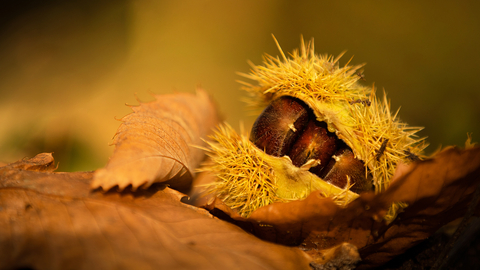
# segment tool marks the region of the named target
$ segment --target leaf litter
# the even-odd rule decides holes
[[[359,250],[362,260],[359,269],[379,266],[435,233],[440,227],[464,215],[476,188],[480,181],[480,147],[471,147],[467,149],[448,147],[431,158],[408,166],[404,165],[399,166],[392,180],[392,184],[386,191],[376,195],[372,192],[367,192],[344,208],[338,207],[332,200],[322,197],[319,191],[313,193],[304,200],[285,203],[275,203],[258,209],[247,219],[243,218],[216,198],[197,200],[197,205],[215,212],[221,211],[229,216],[237,224],[260,238],[270,241],[292,246],[299,246],[316,260],[322,256],[320,250],[346,242],[354,244]],[[383,219],[391,202],[403,202],[409,205],[393,222],[387,224]],[[476,214],[480,211],[477,205]]]
[[[308,256],[298,249],[266,242],[246,233],[238,227],[214,218],[205,210],[195,209],[180,202],[180,198],[185,195],[162,184],[157,184],[146,190],[116,192],[112,191],[108,192],[91,191],[90,186],[94,174],[90,172],[66,173],[45,172],[37,169],[25,170],[19,167],[5,166],[0,169],[0,269],[16,269],[28,267],[34,269],[110,269],[114,268],[131,269],[291,269],[308,268]],[[31,164],[32,159],[23,161]]]
[[[201,89],[196,95],[184,94],[156,96],[156,101],[133,107],[134,112],[123,119],[114,141],[116,149],[107,166],[94,172],[57,173],[52,155],[47,153],[0,167],[0,228],[6,228],[0,231],[0,268],[71,269],[102,268],[130,268],[141,269],[164,268],[205,269],[217,268],[242,269],[318,269],[340,257],[334,257],[327,263],[324,258],[329,254],[351,253],[349,269],[355,266],[358,252],[362,260],[357,267],[361,269],[379,266],[430,236],[443,225],[464,215],[480,180],[480,148],[468,142],[465,150],[450,146],[431,158],[408,166],[399,166],[388,189],[380,194],[364,193],[343,209],[314,191],[306,200],[270,204],[255,211],[248,219],[242,218],[216,198],[201,197],[202,187],[194,186],[189,201],[184,194],[171,188],[183,190],[189,189],[194,170],[204,158],[204,152],[192,145],[202,145],[203,140],[218,121],[214,105]],[[410,205],[389,225],[382,219],[391,203],[400,201]],[[196,179],[205,184],[216,176],[200,174]],[[98,187],[108,190],[116,185],[120,191],[99,192]],[[211,211],[181,203],[180,199]],[[213,217],[211,213],[230,221],[226,222]],[[480,213],[478,206],[474,210],[475,216]]]

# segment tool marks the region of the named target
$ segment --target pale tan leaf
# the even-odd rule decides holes
[[[283,246],[263,241],[233,225],[212,217],[207,211],[193,208],[180,202],[181,193],[159,184],[145,190],[116,192],[92,192],[89,186],[93,176],[91,172],[63,173],[37,172],[4,166],[0,168],[0,269],[34,269],[38,270],[75,269],[255,269],[309,269],[310,258],[297,248]]]
[[[216,108],[207,94],[199,88],[196,95],[183,93],[179,93],[167,95],[155,95],[156,100],[152,102],[142,103],[138,106],[131,106],[134,112],[122,118],[122,123],[117,132],[114,140],[115,150],[106,167],[96,171],[91,187],[95,188],[102,187],[105,191],[117,185],[120,190],[131,184],[134,191],[141,186],[145,188],[156,182],[164,182],[176,178],[174,182],[167,182],[179,189],[188,187],[194,174],[194,170],[204,158],[204,151],[193,146],[200,146],[205,143],[200,138],[205,138],[213,127],[218,123]]]

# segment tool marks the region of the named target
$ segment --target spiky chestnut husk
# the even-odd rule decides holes
[[[323,180],[308,170],[316,163],[312,160],[301,167],[293,165],[291,159],[287,156],[278,157],[267,154],[252,143],[247,136],[238,134],[231,126],[225,123],[217,129],[207,142],[209,147],[205,149],[211,160],[198,170],[216,173],[218,180],[210,185],[210,191],[223,200],[223,202],[231,208],[237,210],[240,215],[247,217],[255,210],[275,202],[284,202],[306,198],[312,191],[321,190],[323,195],[333,199],[338,205],[345,205],[357,198],[359,195],[349,190],[350,186],[347,182],[346,188],[340,188]]]
[[[389,103],[384,95],[383,102],[378,101],[375,94],[375,89],[362,86],[357,81],[362,78],[356,74],[360,66],[339,66],[338,61],[340,56],[336,58],[326,55],[315,55],[313,41],[307,44],[302,41],[300,51],[296,50],[287,58],[279,46],[282,58],[265,55],[264,66],[253,66],[251,73],[242,75],[256,81],[256,84],[243,83],[244,89],[250,94],[249,105],[259,108],[264,107],[279,97],[290,96],[302,101],[312,109],[318,121],[326,123],[329,131],[336,134],[352,151],[355,157],[364,163],[371,175],[376,192],[383,192],[389,185],[398,162],[409,163],[413,161],[412,157],[422,157],[422,152],[426,145],[423,139],[418,139],[415,135],[421,128],[408,126],[397,119],[396,114],[392,116]],[[212,158],[214,164],[203,168],[219,174],[219,181],[212,186],[212,190],[228,205],[239,210],[240,214],[247,216],[252,210],[262,206],[258,204],[254,207],[236,205],[230,201],[232,197],[245,197],[244,203],[249,203],[249,198],[271,202],[285,199],[278,195],[278,190],[282,190],[281,183],[276,179],[283,174],[289,170],[277,171],[277,167],[290,168],[288,160],[283,158],[285,165],[273,166],[266,162],[260,164],[269,166],[275,177],[266,178],[256,167],[250,167],[238,174],[231,169],[241,166],[235,158],[244,152],[236,149],[229,154],[226,146],[232,144],[232,140],[237,140],[236,136],[232,135],[234,131],[228,128],[222,128],[213,138],[209,154]],[[324,181],[305,170],[307,163],[299,170],[305,173],[305,182],[314,183],[305,187],[305,192],[297,192],[293,199],[302,199],[317,185],[324,186]],[[257,191],[256,186],[249,183],[269,182],[277,192],[262,193]],[[248,141],[243,141],[243,147],[253,150],[262,161],[271,158]],[[227,175],[232,175],[245,186],[251,188],[237,194],[237,182],[226,181]],[[402,206],[401,202],[392,206],[384,219],[391,221]],[[339,189],[340,194],[355,193]],[[348,203],[348,200],[336,200],[340,204]],[[334,198],[338,196],[332,193],[327,196]],[[269,198],[258,199],[267,194]]]

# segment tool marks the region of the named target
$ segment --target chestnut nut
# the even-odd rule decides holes
[[[318,121],[312,110],[303,102],[299,99],[288,96],[283,96],[272,101],[270,105],[262,112],[253,125],[250,135],[250,141],[267,154],[278,157],[287,155],[292,161],[293,165],[300,167],[310,160],[317,160],[317,165],[310,168],[309,171],[315,174],[327,182],[344,189],[349,182],[352,192],[358,193],[373,189],[372,181],[367,177],[366,168],[363,162],[355,158],[351,149],[333,133],[328,131],[326,123]]]

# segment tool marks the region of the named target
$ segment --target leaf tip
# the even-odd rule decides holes
[[[476,147],[474,146],[478,144],[476,142],[472,142],[472,133],[467,133],[467,139],[465,143],[465,149],[469,149],[474,147]]]

